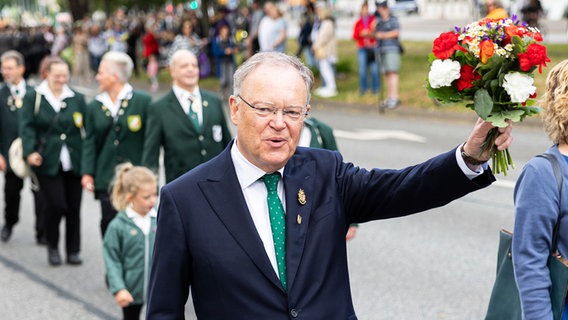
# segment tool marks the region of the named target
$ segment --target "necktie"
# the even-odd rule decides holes
[[[277,192],[277,187],[280,176],[281,175],[277,172],[270,174],[266,174],[261,178],[263,181],[267,189],[267,200],[274,244],[279,276],[283,287],[286,291],[286,244],[285,242],[286,226],[285,216],[282,204]]]
[[[200,131],[200,126],[198,116],[196,112],[194,111],[193,106],[195,98],[193,94],[192,93],[189,97],[189,110],[188,114],[189,118],[193,124],[197,131]]]

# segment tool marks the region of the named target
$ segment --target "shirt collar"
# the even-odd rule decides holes
[[[142,216],[133,209],[132,208],[129,204],[125,209],[125,213],[129,219],[149,219],[153,217],[157,217],[157,213],[155,209],[153,209],[144,216]]]
[[[19,97],[23,97],[25,95],[26,91],[26,83],[24,79],[23,79],[16,85],[8,83],[7,84],[7,85],[11,93],[11,94],[15,95],[16,90],[18,90],[19,96]]]
[[[267,173],[262,170],[254,165],[244,157],[240,151],[237,146],[238,141],[236,138],[231,149],[231,155],[235,168],[238,179],[242,189],[246,189]],[[281,177],[283,177],[284,167],[276,171],[281,173]]]
[[[132,97],[133,93],[133,87],[128,83],[126,83],[118,94],[117,97],[117,101],[125,100],[129,100]],[[100,102],[104,104],[108,101],[111,101],[109,94],[105,91],[98,94],[97,95],[95,99]]]
[[[36,92],[37,92],[45,96],[48,101],[51,100],[56,100],[62,101],[68,98],[76,96],[75,95],[75,93],[71,90],[69,86],[65,84],[63,87],[60,97],[57,99],[53,94],[47,83],[47,80],[43,80],[36,88]]]
[[[200,100],[201,99],[199,87],[197,85],[192,92],[190,92],[176,85],[172,85],[172,89],[175,95],[179,101],[185,101],[189,99],[190,93],[191,95],[192,93],[196,100]]]

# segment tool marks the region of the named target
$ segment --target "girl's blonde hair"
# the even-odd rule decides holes
[[[543,119],[544,128],[551,140],[556,144],[566,141],[568,134],[568,67],[568,58],[556,65],[549,73],[546,80],[546,89],[541,102],[541,106],[544,110],[542,119]]]
[[[157,184],[157,179],[154,173],[148,168],[140,166],[134,166],[128,162],[118,165],[116,168],[114,181],[112,185],[112,192],[111,197],[112,203],[116,210],[121,211],[127,207],[129,201],[128,196],[129,194],[136,195],[141,185],[149,183]]]

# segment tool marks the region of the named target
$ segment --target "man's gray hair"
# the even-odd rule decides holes
[[[109,62],[114,65],[110,68],[110,72],[116,74],[119,79],[122,83],[127,83],[132,75],[133,67],[133,62],[131,58],[126,53],[118,51],[110,51],[104,54],[101,61],[105,61]]]
[[[233,93],[235,96],[240,94],[240,91],[242,84],[248,75],[249,75],[261,65],[293,67],[295,69],[305,82],[307,93],[307,99],[306,104],[309,104],[311,96],[311,90],[314,84],[314,77],[312,71],[299,59],[297,57],[278,52],[259,52],[248,59],[238,68],[234,74],[234,78]]]
[[[174,62],[179,56],[184,55],[191,55],[195,57],[199,64],[198,58],[193,52],[187,49],[178,49],[172,54],[169,60],[168,64],[170,68],[174,67]]]
[[[15,60],[17,65],[19,66],[23,66],[25,65],[25,61],[23,55],[19,52],[15,50],[9,50],[5,52],[0,56],[0,62],[3,62],[10,59],[14,59]]]

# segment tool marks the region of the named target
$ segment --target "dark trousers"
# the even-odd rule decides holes
[[[7,227],[12,228],[19,220],[19,215],[21,195],[21,191],[24,184],[24,180],[15,175],[13,172],[5,172],[5,179],[4,193],[5,205],[5,223]],[[44,204],[41,199],[41,194],[37,191],[32,191],[34,196],[35,214],[36,221],[35,222],[36,239],[39,240],[44,236],[44,220],[45,213]]]
[[[80,210],[82,194],[81,177],[71,172],[60,172],[57,176],[52,176],[38,175],[42,200],[45,204],[45,232],[49,248],[58,248],[59,238],[59,226],[63,217],[65,217],[66,250],[67,254],[80,252]]]
[[[123,308],[123,320],[139,320],[140,316],[140,313],[143,305],[141,304],[134,304]]]
[[[21,196],[20,194],[23,187],[24,181],[12,172],[6,172],[5,175],[4,198],[5,202],[5,226],[11,229],[19,220],[19,213]]]
[[[35,210],[35,214],[36,220],[35,222],[36,240],[41,240],[41,238],[45,237],[45,202],[42,198],[42,194],[38,191],[32,191],[34,196]]]
[[[117,212],[111,202],[109,194],[105,192],[97,192],[95,196],[99,201],[100,199],[102,217],[101,218],[100,227],[101,231],[101,235],[103,238],[107,228],[112,219],[116,216]]]

